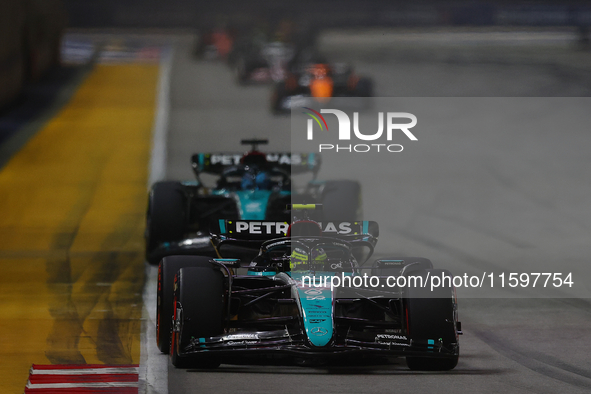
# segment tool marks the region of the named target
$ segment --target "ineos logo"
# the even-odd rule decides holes
[[[309,289],[303,292],[306,294],[306,299],[310,301],[313,300],[324,300],[326,297],[322,295],[322,291],[314,289]]]

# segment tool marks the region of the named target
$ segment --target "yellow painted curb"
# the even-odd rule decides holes
[[[0,172],[0,376],[0,393],[22,393],[31,364],[104,363],[139,363],[143,275],[143,238],[147,175],[158,72],[157,65],[102,65],[94,69],[67,106],[16,154]]]

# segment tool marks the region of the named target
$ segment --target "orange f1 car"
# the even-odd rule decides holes
[[[360,77],[347,64],[337,64],[331,65],[324,63],[315,63],[304,66],[293,72],[289,73],[286,79],[276,84],[271,99],[271,110],[275,113],[283,113],[291,110],[292,106],[300,106],[300,101],[313,98],[320,102],[327,102],[333,97],[371,97],[373,93],[373,84],[370,78]]]

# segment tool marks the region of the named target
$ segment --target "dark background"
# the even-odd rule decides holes
[[[64,0],[69,14],[71,27],[191,28],[210,23],[214,19],[222,15],[237,22],[260,18],[279,18],[288,17],[303,20],[318,27],[406,26],[495,25],[522,26],[575,26],[591,24],[591,6],[589,2],[575,1],[460,1],[396,1],[374,0],[361,1],[345,0],[310,0],[288,1],[261,0],[253,1],[228,0],[222,1],[176,0],[161,1],[153,0],[94,0],[90,1]]]

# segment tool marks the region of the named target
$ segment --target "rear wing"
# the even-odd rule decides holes
[[[219,230],[216,235],[226,239],[249,240],[264,240],[283,237],[287,236],[290,226],[289,222],[281,221],[231,220],[218,219]],[[348,238],[363,238],[369,236],[376,238],[379,236],[379,226],[377,222],[373,221],[333,222],[326,221],[324,222],[318,222],[322,231],[322,236],[334,237],[347,239]]]
[[[253,259],[258,249],[265,241],[286,237],[291,231],[289,222],[242,220],[225,220],[221,219],[218,221],[219,227],[219,233],[210,235],[212,242],[219,256],[247,259]],[[373,253],[379,234],[378,222],[370,221],[355,221],[351,222],[317,222],[322,232],[317,236],[296,236],[292,234],[291,238],[310,238],[323,237],[337,238],[350,243],[352,247],[352,252],[356,259],[362,263],[368,260]],[[294,224],[301,223],[310,224],[310,221],[294,222]]]
[[[317,173],[320,169],[321,159],[319,154],[309,153],[274,152],[276,153],[266,153],[266,159],[270,166],[277,168],[293,175],[309,172]],[[204,173],[216,175],[221,175],[224,170],[233,166],[239,165],[243,154],[239,153],[197,153],[192,156],[192,167],[196,174]]]

